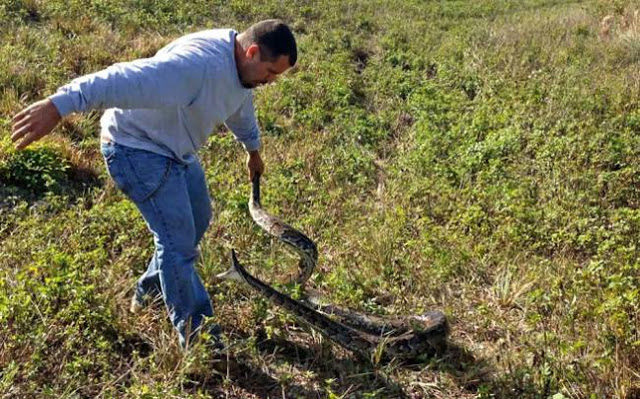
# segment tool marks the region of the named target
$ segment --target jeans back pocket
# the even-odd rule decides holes
[[[126,195],[136,203],[140,203],[145,201],[155,194],[162,186],[167,179],[172,165],[172,160],[165,156],[148,151],[127,147],[113,143],[103,144],[101,150],[106,162],[108,171],[118,188]]]

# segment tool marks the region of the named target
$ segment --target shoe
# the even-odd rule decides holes
[[[206,326],[205,326],[203,330],[199,330],[192,334],[188,342],[181,337],[179,337],[179,344],[182,350],[186,352],[197,344],[205,347],[218,353],[223,353],[226,349],[221,336],[222,328],[217,324],[211,324]]]
[[[224,343],[221,336],[222,330],[219,324],[214,324],[210,326],[209,325],[207,333],[208,337],[207,344],[212,350],[219,352],[225,352],[227,348]]]
[[[130,304],[130,308],[129,309],[132,314],[136,314],[140,312],[144,307],[144,305],[140,299],[138,299],[138,297],[136,293],[134,293],[134,294],[131,298]]]

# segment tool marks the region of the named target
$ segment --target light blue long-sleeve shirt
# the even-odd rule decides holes
[[[183,162],[191,161],[196,150],[203,145],[216,126],[225,124],[248,152],[260,148],[260,135],[252,100],[252,90],[243,87],[238,76],[235,62],[234,51],[236,31],[229,29],[217,29],[193,33],[178,39],[161,49],[154,57],[115,64],[99,72],[83,76],[60,88],[57,93],[49,97],[62,116],[75,112],[107,108],[101,119],[101,137],[123,145],[147,150],[168,156]]]

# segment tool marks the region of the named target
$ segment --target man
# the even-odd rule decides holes
[[[178,333],[180,346],[186,349],[195,337],[205,317],[213,316],[211,301],[194,267],[198,254],[197,246],[211,219],[212,213],[205,177],[196,154],[217,125],[225,123],[246,149],[249,178],[262,173],[264,166],[259,152],[260,140],[252,99],[252,88],[269,83],[296,63],[297,51],[295,39],[288,26],[278,20],[266,20],[256,24],[240,34],[230,29],[208,30],[184,36],[167,45],[151,58],[115,64],[102,71],[81,77],[62,87],[53,95],[26,108],[13,118],[12,139],[19,150],[50,133],[63,117],[73,112],[82,112],[92,109],[107,108],[101,119],[101,149],[109,172],[117,187],[136,204],[154,237],[155,251],[146,271],[138,281],[130,309],[135,312],[158,295],[162,295],[172,322]],[[218,338],[219,328],[216,324],[211,330],[214,339]]]

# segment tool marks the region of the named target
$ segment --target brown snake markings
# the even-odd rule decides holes
[[[319,331],[325,336],[348,350],[368,359],[381,348],[382,358],[388,360],[393,358],[402,359],[412,359],[422,356],[432,356],[445,347],[448,330],[448,324],[443,313],[436,311],[417,316],[386,318],[367,315],[329,305],[322,305],[308,297],[303,301],[298,301],[276,290],[247,272],[239,262],[232,249],[232,267],[217,277],[243,281],[273,303],[291,312],[301,320]],[[302,233],[279,220],[262,209],[260,202],[259,176],[257,174],[252,183],[252,192],[249,208],[253,220],[263,229],[286,244],[300,255],[298,283],[304,286],[317,264],[318,253],[315,243]],[[339,321],[331,319],[327,314],[331,314],[337,317]]]

